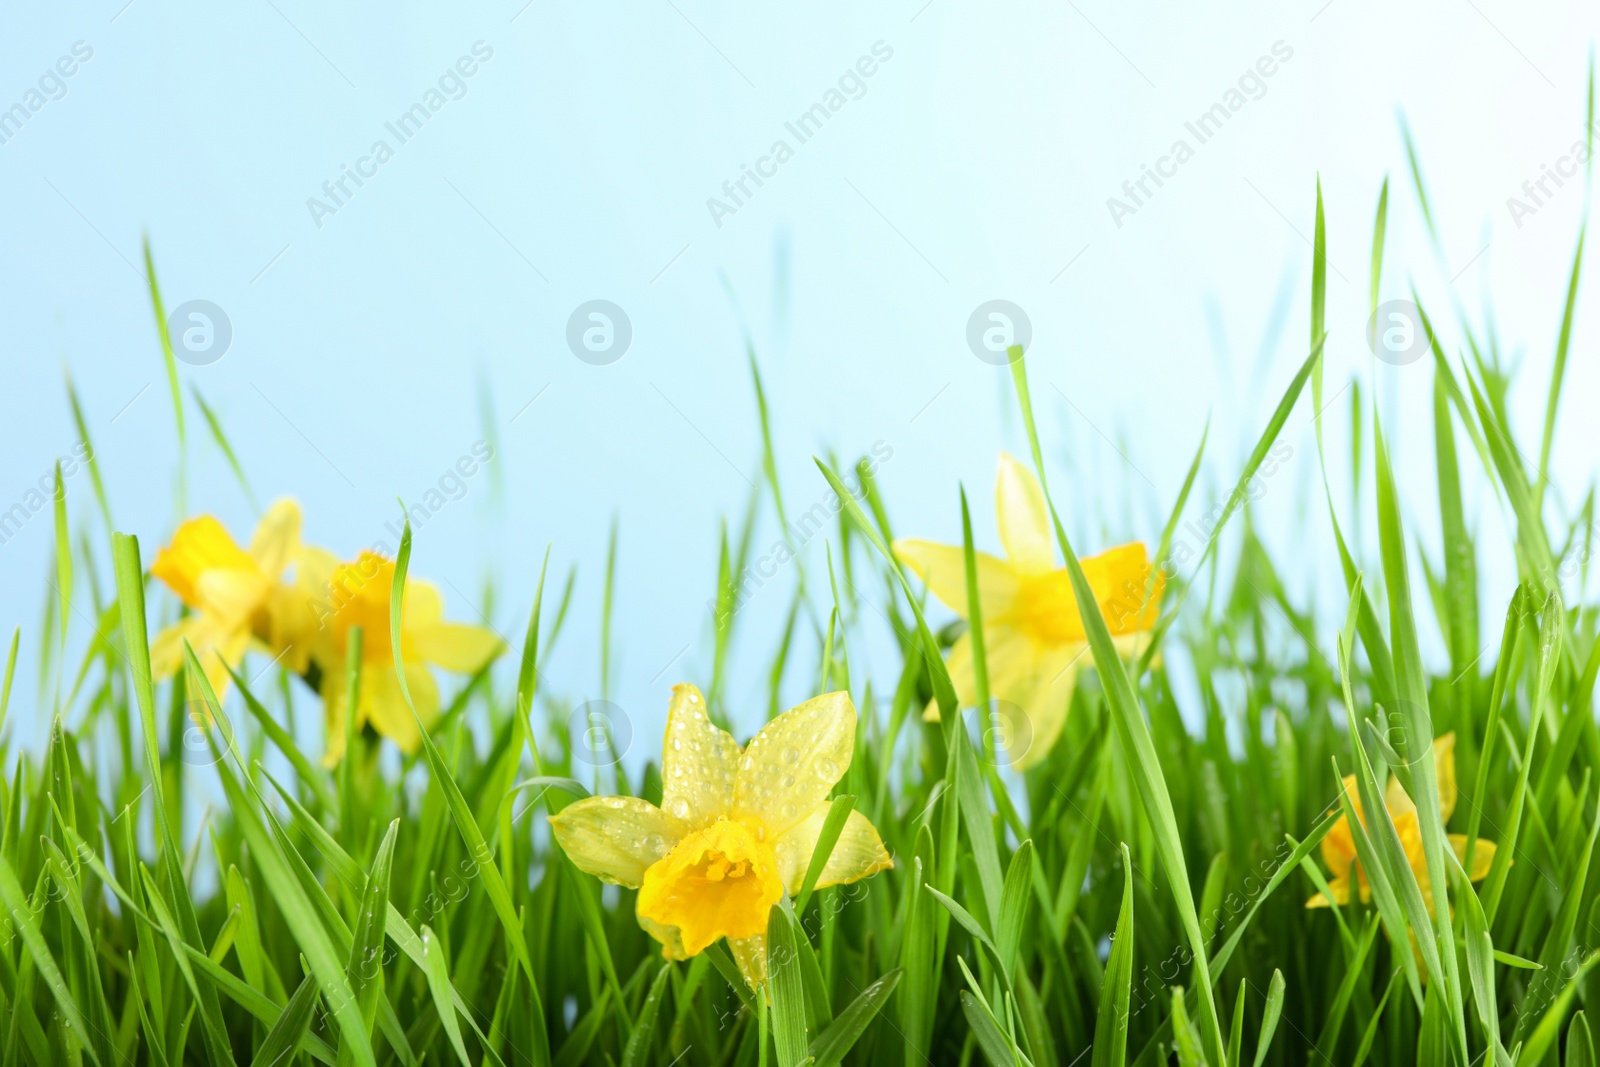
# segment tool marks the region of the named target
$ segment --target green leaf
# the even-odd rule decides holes
[[[1268,989],[1253,1067],[1262,1067],[1266,1060],[1267,1054],[1281,1017],[1286,991],[1286,982],[1280,970],[1274,967],[1273,975]]]
[[[1023,840],[1014,854],[1008,868],[1001,897],[996,942],[1002,964],[1015,980],[1018,963],[1018,950],[1022,939],[1033,882],[1034,866],[1034,847],[1031,840]]]
[[[172,399],[180,454],[184,452],[185,436],[182,402],[177,369],[169,332],[167,318],[158,284],[149,239],[146,235],[142,245],[145,273]]]
[[[960,996],[963,1012],[968,1021],[978,1045],[991,1067],[1018,1067],[1027,1062],[1015,1048],[1009,1038],[1001,1029],[987,1006],[970,991],[962,990]]]
[[[767,934],[768,984],[772,1001],[773,1032],[777,1049],[779,1067],[798,1067],[808,1056],[807,1024],[803,984],[794,928],[789,911],[781,905],[770,909]]]
[[[644,1001],[622,1058],[621,1067],[642,1067],[647,1061],[651,1045],[651,1040],[667,986],[673,974],[673,965],[669,960],[659,968]]]
[[[278,1067],[289,1062],[308,1032],[318,1000],[318,983],[313,975],[308,974],[301,982],[276,1022],[268,1032],[251,1063],[251,1067]]]
[[[421,928],[420,935],[423,947],[422,969],[435,1003],[440,1005],[450,1003],[453,990],[451,982],[446,948],[434,932],[425,923]],[[439,1018],[448,1039],[464,1067],[473,1067],[468,1057],[454,1008],[440,1010]]]
[[[385,941],[384,935],[389,897],[391,871],[400,819],[391,822],[379,846],[361,901],[361,908],[354,927],[347,973],[369,1035],[376,1019],[379,998],[383,996],[383,961]]]
[[[1120,845],[1124,878],[1123,896],[1100,992],[1091,1067],[1122,1067],[1126,1062],[1126,1050],[1130,1019],[1131,992],[1135,930],[1133,908],[1133,866],[1127,845]]]
[[[837,1067],[891,996],[904,972],[898,967],[889,971],[865,988],[811,1043],[809,1051],[815,1067]]]
[[[4,856],[0,856],[0,896],[22,941],[50,991],[67,1029],[95,1064],[105,1067],[99,1059],[83,1016],[49,947],[32,906],[23,890],[11,865]]]

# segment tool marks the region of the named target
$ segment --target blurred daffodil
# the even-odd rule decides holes
[[[989,687],[1010,764],[1023,771],[1046,758],[1063,728],[1079,668],[1093,664],[1068,570],[1058,565],[1051,519],[1038,478],[1010,455],[1002,452],[997,476],[996,502],[999,533],[1007,558],[975,552],[979,606],[981,610]],[[1144,545],[1135,541],[1080,560],[1107,626],[1123,656],[1137,655],[1158,614],[1165,575],[1152,571]],[[969,613],[963,548],[900,538],[893,545],[895,554],[926,583],[931,593],[965,618]],[[976,707],[977,696],[970,634],[962,634],[950,651],[948,666],[960,707]],[[936,721],[939,710],[931,702],[924,717]]]
[[[314,620],[307,598],[283,578],[302,556],[301,513],[295,501],[286,499],[274,503],[258,524],[248,549],[242,548],[214,516],[203,515],[184,522],[154,560],[150,573],[163,581],[193,612],[160,633],[152,644],[152,668],[158,679],[174,676],[183,660],[183,641],[188,639],[218,696],[224,694],[230,679],[225,665],[238,667],[247,648],[255,646],[299,674],[306,669]]]
[[[772,720],[742,750],[730,735],[713,725],[699,690],[683,683],[673,689],[662,755],[663,805],[659,808],[637,797],[611,796],[581,799],[550,818],[555,837],[578,868],[613,884],[639,889],[636,911],[641,926],[662,944],[667,959],[691,958],[724,936],[748,984],[756,988],[766,981],[765,937],[770,910],[779,900],[800,890],[829,807],[828,794],[851,763],[857,715],[847,692],[828,693],[805,702]],[[851,812],[817,882],[818,887],[854,882],[894,865],[872,822],[858,811]]]
[[[408,579],[402,609],[402,645],[406,685],[416,710],[415,719],[403,698],[394,666],[389,622],[394,562],[372,552],[363,552],[355,561],[339,565],[325,552],[310,552],[304,565],[322,591],[317,599],[321,628],[315,657],[320,670],[327,725],[326,763],[333,765],[343,756],[345,739],[346,659],[351,628],[361,626],[363,636],[356,729],[369,722],[380,735],[391,738],[409,755],[420,745],[417,717],[428,726],[438,717],[440,697],[430,666],[465,674],[477,673],[504,649],[503,643],[491,629],[443,621],[443,600],[435,585]]]
[[[1385,803],[1410,866],[1422,891],[1423,900],[1431,912],[1433,903],[1416,806],[1395,777],[1390,777],[1385,792]],[[1362,903],[1370,901],[1370,887],[1357,859],[1353,835],[1346,818],[1341,817],[1322,840],[1320,853],[1333,876],[1327,885],[1338,905],[1349,903],[1351,875],[1353,867]],[[1442,821],[1448,823],[1456,803],[1457,789],[1454,754],[1455,736],[1453,731],[1434,740],[1433,749]],[[1488,875],[1497,848],[1493,842],[1480,839],[1475,847],[1470,877],[1474,883]],[[1360,804],[1355,775],[1343,778],[1343,785],[1363,826],[1369,824]],[[1467,837],[1460,834],[1448,834],[1449,841],[1459,860],[1465,860]],[[1307,901],[1307,908],[1328,907],[1329,902],[1324,894],[1318,893]]]

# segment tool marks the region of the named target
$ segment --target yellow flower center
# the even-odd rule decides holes
[[[655,922],[678,929],[687,955],[694,956],[720,937],[745,938],[765,934],[770,910],[783,894],[783,885],[778,873],[776,852],[763,827],[743,821],[720,819],[704,829],[688,834],[668,853],[645,870],[637,906],[638,914]]]
[[[1081,642],[1087,638],[1068,570],[1059,569],[1022,578],[1010,621],[1040,644],[1054,645]],[[1158,580],[1154,589],[1147,592],[1148,569],[1094,567],[1097,559],[1084,560],[1085,573],[1112,636],[1134,633],[1149,628],[1153,623],[1158,610],[1163,583]]]

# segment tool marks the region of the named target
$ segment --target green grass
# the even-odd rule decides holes
[[[737,642],[736,587],[760,513],[785,514],[758,367],[750,354],[766,481],[719,543],[707,690],[713,715],[727,721],[725,678],[732,650],[770,665],[772,715],[783,693],[849,688],[861,713],[855,750],[801,893],[770,916],[768,996],[751,994],[723,943],[686,962],[666,962],[635,920],[633,891],[601,887],[554,846],[545,817],[595,787],[661,800],[658,753],[637,773],[594,774],[567,728],[570,704],[539,686],[574,588],[546,601],[543,567],[513,685],[486,671],[464,683],[401,776],[383,771],[374,738],[350,737],[346,761],[330,771],[282,725],[317,700],[296,678],[274,676],[222,708],[190,658],[211,724],[199,749],[182,679],[155,684],[149,668],[148,544],[86,534],[111,519],[96,469],[97,512],[73,515],[58,501],[52,600],[38,633],[11,640],[0,710],[4,726],[19,649],[37,646],[48,680],[31,712],[53,722],[43,752],[3,750],[10,780],[0,781],[0,892],[10,919],[0,943],[0,1064],[659,1064],[1214,1064],[1596,1064],[1586,1013],[1600,1004],[1600,877],[1593,877],[1600,746],[1592,700],[1600,658],[1597,607],[1584,604],[1594,499],[1563,515],[1546,489],[1579,280],[1580,236],[1537,446],[1524,448],[1506,417],[1509,376],[1461,318],[1459,358],[1441,338],[1411,374],[1431,374],[1440,558],[1430,559],[1395,483],[1385,429],[1353,393],[1349,474],[1378,530],[1376,549],[1362,554],[1345,536],[1359,517],[1324,494],[1338,558],[1295,558],[1293,568],[1343,579],[1345,625],[1327,640],[1254,529],[1246,489],[1293,413],[1324,409],[1325,232],[1318,188],[1309,347],[1249,456],[1201,553],[1169,574],[1153,645],[1133,664],[1121,661],[1098,609],[1084,613],[1096,671],[1078,686],[1065,732],[1047,761],[1022,779],[998,772],[993,737],[957,716],[942,654],[959,631],[925,618],[925,593],[889,556],[894,491],[858,464],[859,502],[832,461],[817,464],[844,502],[822,572],[797,569],[779,643],[765,654]],[[1487,485],[1513,525],[1517,591],[1508,606],[1482,601],[1479,538],[1463,518],[1463,481]],[[1318,845],[1355,802],[1370,816],[1353,837],[1372,901],[1308,911],[1306,899],[1329,888]],[[852,808],[873,820],[897,863],[853,885],[814,888],[827,853]],[[1381,798],[1392,774],[1418,803],[1420,882]],[[1187,730],[1162,655],[1179,652],[1197,667],[1204,730]],[[1455,732],[1460,803],[1444,824],[1428,741]],[[849,654],[885,619],[901,652],[899,670],[863,676]],[[1013,384],[1036,467],[1045,477],[1053,427],[1036,422],[1019,353]],[[1445,833],[1498,846],[1486,879],[1471,884]],[[1202,439],[1155,554],[1165,561],[1206,454]],[[613,658],[614,524],[603,590],[602,694]],[[1390,203],[1385,182],[1373,227],[1370,300],[1377,305]],[[1054,529],[1081,603],[1093,603],[1074,548],[1058,520]],[[213,443],[249,490],[216,416],[195,393]],[[970,598],[977,587],[968,501],[951,485],[965,533]],[[97,620],[85,648],[66,647],[72,612]],[[114,562],[115,590],[98,587],[91,559]],[[1448,661],[1424,662],[1421,637],[1433,631]],[[974,648],[980,694],[988,688],[980,621]],[[395,590],[404,592],[410,532],[398,552]],[[227,797],[200,818],[197,790]],[[1421,172],[1408,135],[1411,171],[1426,214]],[[176,413],[184,404],[163,335]],[[921,719],[930,699],[946,710],[942,724]]]

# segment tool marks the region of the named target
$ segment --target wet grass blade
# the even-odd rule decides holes
[[[1093,1043],[1092,1067],[1122,1067],[1126,1062],[1126,1049],[1129,1029],[1135,934],[1133,903],[1133,865],[1128,847],[1124,842],[1120,848],[1124,876],[1123,895],[1102,983]]]
[[[314,977],[308,974],[298,987],[276,1022],[268,1032],[251,1063],[251,1067],[278,1067],[289,1062],[308,1032],[318,1001],[318,986]]]
[[[812,1042],[809,1049],[815,1067],[836,1067],[855,1044],[892,995],[904,972],[899,968],[894,968],[866,987]]]

